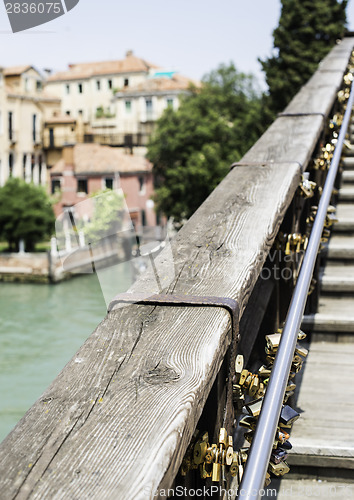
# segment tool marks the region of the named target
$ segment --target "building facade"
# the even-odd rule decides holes
[[[93,144],[78,144],[74,146],[64,146],[63,151],[63,156],[51,170],[51,192],[58,195],[59,200],[55,207],[56,216],[62,213],[65,209],[76,205],[99,191],[106,189],[122,189],[131,219],[138,231],[144,226],[156,226],[156,216],[152,200],[153,190],[152,164],[141,156],[126,154],[123,149]]]
[[[46,184],[47,178],[46,160],[43,148],[43,125],[47,117],[52,115],[60,110],[60,99],[52,96],[43,91],[43,79],[40,73],[31,66],[20,66],[18,67],[4,68],[1,73],[0,86],[0,181],[2,186],[10,176],[23,178],[28,182],[32,181],[37,184]]]
[[[71,64],[67,71],[55,73],[47,78],[46,85],[47,90],[61,98],[61,108],[62,114],[75,118],[79,118],[88,123],[94,128],[110,127],[111,119],[115,117],[116,112],[112,98],[115,93],[121,89],[135,85],[145,80],[151,71],[155,70],[157,66],[135,56],[132,51],[128,51],[124,60],[88,63]]]

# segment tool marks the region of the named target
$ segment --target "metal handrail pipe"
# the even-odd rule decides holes
[[[352,82],[351,90],[339,135],[322,194],[304,258],[286,319],[279,347],[277,353],[254,436],[238,493],[238,499],[258,500],[262,494],[266,474],[282,407],[286,387],[299,331],[317,256],[326,215],[338,169],[343,145],[348,126],[353,105],[354,95]]]

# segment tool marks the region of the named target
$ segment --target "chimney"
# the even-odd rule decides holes
[[[127,50],[126,54],[126,58],[134,56],[133,55],[133,50]]]

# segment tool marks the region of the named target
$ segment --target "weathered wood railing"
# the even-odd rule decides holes
[[[229,315],[221,309],[133,305],[110,312],[38,401],[33,405],[0,447],[0,483],[4,498],[106,499],[151,498],[159,491],[173,485],[185,452],[201,415],[204,425],[214,429],[221,420],[225,398],[225,365],[231,340]],[[281,224],[287,224],[292,231],[294,217],[289,209],[299,184],[302,171],[308,166],[334,102],[353,48],[353,39],[348,38],[334,48],[321,64],[318,70],[281,115],[213,192],[178,234],[172,245],[176,279],[166,292],[187,295],[211,295],[236,299],[240,307],[240,348],[249,354],[269,300],[278,302],[273,308],[277,316],[281,297],[273,292],[274,282],[257,280]],[[153,291],[149,279],[137,284],[137,291]]]

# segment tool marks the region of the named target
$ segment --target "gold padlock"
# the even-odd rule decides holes
[[[212,481],[214,482],[218,482],[220,481],[221,469],[221,464],[217,463],[213,463],[212,474]]]
[[[273,462],[270,462],[269,465],[269,472],[270,472],[277,476],[282,476],[289,472],[290,471],[290,467],[288,465],[285,461],[283,461],[275,465]]]

